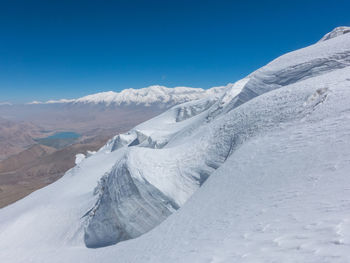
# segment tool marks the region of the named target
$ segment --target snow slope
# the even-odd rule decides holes
[[[343,27],[338,27],[333,30],[325,35],[324,38],[323,36],[319,42],[325,41],[333,38],[336,37],[340,36],[344,34],[350,33],[350,27],[349,27],[341,26]]]
[[[121,135],[114,137],[98,152],[80,162],[60,180],[12,205],[0,210],[0,262],[237,262],[349,262],[350,230],[350,176],[350,34],[344,34],[282,56],[227,88],[224,94],[181,104]]]
[[[117,106],[124,105],[138,105],[149,106],[153,105],[158,106],[169,107],[189,101],[203,98],[221,93],[227,86],[214,87],[210,89],[206,90],[199,88],[181,87],[169,88],[157,85],[153,85],[146,88],[136,89],[125,89],[120,92],[109,91],[85,96],[77,99],[72,99],[50,100],[45,102],[34,101],[28,104],[60,104],[64,103],[79,104],[103,104],[107,106],[113,105]]]

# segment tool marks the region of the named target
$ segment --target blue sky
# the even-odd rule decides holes
[[[172,86],[187,86],[207,88],[232,82],[248,74],[281,54],[312,44],[333,28],[342,25],[350,25],[350,0],[314,1],[219,1],[181,1],[136,1],[132,0],[118,1],[64,1],[19,1],[15,0],[7,1],[0,0],[0,101],[23,102],[27,101],[66,98],[73,98],[97,92],[112,90],[117,91],[127,88],[140,88],[154,84]]]

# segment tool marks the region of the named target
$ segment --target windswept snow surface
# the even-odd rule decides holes
[[[333,30],[325,35],[324,38],[323,36],[319,42],[325,41],[333,38],[336,37],[340,36],[344,34],[350,33],[350,27],[349,27],[341,26],[343,27],[338,27]]]
[[[61,179],[14,204],[0,210],[0,262],[264,262],[349,262],[350,236],[350,45],[350,34],[344,34],[291,53],[284,55],[227,88],[224,94],[181,104],[121,135],[115,137],[96,153],[82,160]]]

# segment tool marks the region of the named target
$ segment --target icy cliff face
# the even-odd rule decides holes
[[[124,158],[106,176],[102,178],[96,192],[100,196],[96,204],[89,213],[88,225],[85,231],[84,240],[87,247],[94,248],[114,244],[120,241],[137,237],[151,229],[162,221],[179,207],[156,188],[145,180],[141,181],[131,177],[130,171]]]
[[[349,107],[350,89],[350,34],[343,34],[280,57],[241,80],[227,86],[224,93],[179,105],[121,135],[117,135],[96,153],[80,162],[59,181],[0,211],[0,257],[5,262],[22,262],[30,260],[37,262],[71,260],[87,262],[114,262],[117,258],[122,262],[270,262],[331,262],[335,254],[340,261],[349,261],[347,251],[349,243],[350,215],[346,212],[350,202],[348,197],[350,160]],[[95,250],[85,248],[106,247]]]

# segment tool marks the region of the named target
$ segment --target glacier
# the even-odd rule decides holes
[[[350,258],[347,252],[350,245],[350,177],[350,36],[346,30],[337,28],[314,45],[283,55],[237,82],[226,87],[224,93],[216,92],[210,96],[175,106],[162,114],[137,126],[128,132],[114,137],[96,153],[81,160],[58,181],[5,208],[0,210],[0,262],[205,262],[348,262]]]

